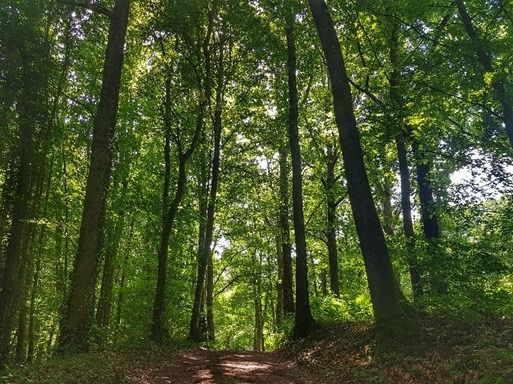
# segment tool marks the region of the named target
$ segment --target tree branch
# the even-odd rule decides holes
[[[111,18],[112,14],[111,10],[106,7],[97,4],[93,4],[85,2],[70,0],[57,0],[58,2],[59,3],[67,5],[72,6],[78,7],[90,10],[94,12],[109,17],[107,18]]]

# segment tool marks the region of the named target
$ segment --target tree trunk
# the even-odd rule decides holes
[[[296,251],[296,302],[294,336],[296,338],[304,338],[309,334],[315,325],[314,320],[311,314],[308,284],[308,266],[303,207],[302,176],[302,165],[298,126],[298,101],[296,77],[296,56],[294,30],[293,24],[294,20],[293,16],[287,18],[286,34],[288,57],[287,61],[288,81],[289,110],[288,125],[290,150],[292,161],[292,179],[293,215]]]
[[[327,231],[326,229],[330,281],[330,288],[334,296],[339,297],[340,295],[339,271],[336,232],[336,211],[337,205],[334,188],[336,183],[335,170],[337,160],[336,147],[337,146],[327,145],[326,164],[326,169],[327,171],[325,185],[326,193],[327,215]]]
[[[218,188],[221,158],[221,147],[222,117],[224,98],[225,79],[224,66],[224,45],[221,40],[219,50],[219,55],[217,73],[217,84],[215,106],[213,117],[213,126],[214,146],[210,187],[208,202],[204,241],[198,261],[197,279],[196,284],[189,333],[189,338],[197,343],[201,338],[200,320],[201,314],[201,297],[207,266],[213,256],[211,249],[213,234],[217,193]],[[213,331],[213,313],[211,306],[210,310],[212,333]],[[205,57],[209,56],[210,52],[206,52]]]
[[[222,111],[221,99],[219,99],[216,108],[214,119],[214,149],[211,178],[207,212],[207,219],[205,229],[204,243],[201,248],[202,253],[198,261],[198,267],[194,301],[191,319],[189,336],[191,340],[198,342],[201,338],[200,325],[200,320],[201,298],[203,284],[205,280],[206,269],[210,258],[212,257],[211,246],[213,236],[215,209],[215,205],[217,194],[219,174],[221,149]],[[219,92],[218,97],[222,97]]]
[[[114,224],[109,242],[106,247],[104,264],[100,294],[97,306],[96,320],[97,326],[105,331],[110,327],[112,308],[112,295],[114,283],[114,278],[117,255],[124,227],[125,209],[121,208]],[[128,173],[122,183],[120,200],[122,208],[124,206],[126,193],[128,188]]]
[[[340,45],[328,8],[324,0],[308,0],[327,62],[334,101],[334,107],[337,126],[339,131],[340,143],[342,150],[349,197],[365,264],[376,324],[378,340],[385,342],[396,336],[403,336],[411,334],[416,328],[415,322],[411,320],[404,310],[407,308],[406,301],[396,281],[384,236],[373,199],[364,163],[359,134],[353,108],[353,101]]]
[[[206,307],[207,313],[206,317],[207,323],[207,336],[209,341],[215,340],[214,314],[213,313],[213,300],[214,278],[214,267],[213,256],[211,252],[210,254],[207,267],[206,292]]]
[[[392,71],[389,79],[390,91],[390,95],[395,108],[395,121],[398,131],[395,139],[398,157],[400,175],[401,197],[401,205],[403,216],[403,229],[406,239],[407,260],[414,299],[418,299],[423,293],[420,269],[416,253],[415,238],[412,216],[412,211],[410,197],[411,193],[410,178],[410,174],[408,164],[407,152],[405,140],[407,135],[403,115],[403,111],[404,105],[399,86],[400,80],[400,72],[398,60],[398,28],[396,27],[393,32],[390,42],[389,54]]]
[[[26,233],[28,226],[32,196],[31,189],[31,165],[34,155],[34,147],[33,138],[36,122],[33,114],[34,104],[33,99],[38,91],[33,76],[36,76],[31,69],[32,65],[26,62],[22,68],[22,77],[23,85],[22,94],[17,104],[19,139],[17,158],[17,164],[15,188],[15,192],[13,196],[10,233],[8,237],[0,296],[0,368],[4,366],[7,361],[10,350],[12,331],[17,310],[18,297],[23,286],[24,278],[20,273],[24,262],[23,257],[24,242],[27,238]]]
[[[108,40],[103,71],[103,76],[100,99],[94,121],[92,149],[77,251],[74,263],[71,288],[67,306],[61,322],[61,329],[59,339],[59,352],[75,352],[87,350],[89,345],[89,333],[94,321],[95,293],[98,266],[105,216],[107,193],[109,188],[112,163],[113,144],[119,98],[119,94],[124,52],[124,46],[128,20],[129,8],[129,0],[116,0],[111,16]]]
[[[282,294],[282,306],[284,315],[294,313],[295,307],[294,303],[293,284],[293,274],[291,250],[290,228],[289,221],[289,171],[287,159],[288,153],[286,144],[282,143],[279,149],[279,160],[280,182],[279,186],[280,204],[280,215],[279,219],[280,225],[280,241],[282,264],[282,269],[280,274]]]
[[[392,237],[395,233],[393,221],[392,195],[392,186],[390,181],[386,178],[383,182],[384,183],[383,188],[383,197],[382,201],[383,209],[383,229],[386,234]]]
[[[409,167],[407,161],[407,153],[402,131],[400,132],[396,138],[396,144],[398,156],[400,175],[401,197],[401,205],[403,216],[403,229],[406,239],[406,246],[409,271],[414,299],[417,299],[422,296],[423,292],[420,270],[416,254],[415,237],[412,216],[412,211],[410,198],[411,192]]]
[[[481,39],[474,27],[470,16],[465,5],[464,0],[454,0],[468,36],[474,45],[474,50],[483,70],[483,75],[487,74],[492,75],[492,87],[494,91],[494,98],[501,104],[503,111],[502,119],[505,125],[506,132],[511,146],[513,146],[513,104],[509,96],[508,96],[503,78],[495,73],[491,55],[487,50],[485,44]]]
[[[428,244],[428,252],[430,256],[432,265],[435,267],[440,264],[438,258],[443,255],[437,243],[440,237],[440,228],[435,208],[435,204],[432,185],[429,177],[430,169],[430,165],[423,152],[419,143],[415,140],[412,146],[414,155],[416,160],[416,164],[418,191],[421,208],[421,218],[424,234]],[[429,272],[431,272],[430,283],[432,291],[438,294],[446,294],[448,287],[442,276],[444,271],[432,267]]]
[[[153,308],[153,313],[151,335],[152,340],[158,343],[163,342],[168,333],[165,325],[166,299],[165,294],[167,275],[167,268],[170,238],[178,209],[185,193],[187,179],[186,170],[186,165],[190,157],[182,154],[179,157],[179,167],[177,185],[174,198],[170,205],[165,218],[162,229],[159,249],[158,254],[158,266],[156,291]]]

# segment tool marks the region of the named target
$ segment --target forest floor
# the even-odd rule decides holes
[[[232,352],[208,350],[193,350],[175,354],[172,359],[155,364],[144,365],[133,370],[125,376],[126,383],[133,384],[144,384],[148,383],[157,384],[243,384],[247,383],[268,384],[303,384],[318,383],[318,378],[315,373],[301,368],[294,360],[285,358],[278,353],[240,352]]]
[[[262,384],[500,384],[513,384],[513,321],[505,319],[473,319],[465,318],[453,319],[437,317],[422,319],[422,332],[408,343],[399,344],[385,353],[376,353],[373,326],[367,323],[348,323],[321,327],[306,340],[289,343],[277,351],[264,353],[244,351],[216,351],[202,348],[194,349],[173,350],[145,346],[135,350],[109,351],[77,355],[66,358],[54,358],[46,362],[13,369],[0,374],[0,383],[17,384],[241,384],[249,383]]]

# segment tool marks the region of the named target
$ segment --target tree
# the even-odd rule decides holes
[[[105,218],[106,200],[110,182],[113,150],[113,142],[115,130],[124,53],[124,47],[130,4],[130,0],[116,0],[113,10],[109,13],[110,21],[108,40],[103,70],[102,88],[93,127],[93,137],[89,170],[77,251],[74,263],[72,282],[67,306],[62,319],[59,340],[59,348],[61,352],[72,351],[82,351],[88,348],[90,332],[94,319],[95,294],[98,264]]]
[[[308,282],[308,271],[307,254],[303,208],[301,153],[298,129],[298,104],[296,70],[296,53],[294,31],[294,15],[288,15],[286,28],[287,48],[288,55],[287,60],[288,86],[289,107],[288,126],[289,141],[292,164],[292,189],[293,211],[294,230],[296,257],[296,301],[295,316],[294,337],[299,338],[306,337],[311,331],[315,324],[311,313],[310,304]]]
[[[359,134],[353,109],[352,96],[339,41],[326,3],[322,0],[309,0],[310,6],[327,63],[333,95],[336,120],[339,131],[340,144],[342,149],[349,197],[365,263],[378,334],[378,338],[382,339],[409,334],[414,330],[415,324],[405,311],[406,300],[402,294],[395,279],[387,247],[373,200],[364,164]]]

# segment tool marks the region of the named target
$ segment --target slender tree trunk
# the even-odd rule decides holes
[[[213,311],[213,300],[214,278],[214,262],[212,253],[211,252],[208,262],[207,268],[206,291],[206,304],[207,314],[206,318],[207,322],[207,332],[208,340],[214,340],[215,338],[214,316]]]
[[[207,266],[213,256],[211,249],[213,234],[217,193],[218,188],[221,158],[221,147],[222,117],[224,98],[225,77],[224,70],[224,46],[222,41],[219,50],[216,97],[213,121],[214,147],[212,163],[212,169],[206,221],[204,243],[201,249],[202,253],[199,258],[196,285],[189,332],[189,338],[197,343],[201,338],[200,320],[201,310],[201,298],[202,288],[204,283]],[[211,326],[213,332],[213,312],[211,312]],[[210,53],[205,53],[206,58]]]
[[[293,314],[295,309],[293,287],[293,274],[291,250],[290,228],[289,221],[289,169],[287,160],[288,154],[287,147],[284,141],[279,147],[279,159],[280,181],[279,187],[280,203],[280,215],[279,219],[280,225],[280,241],[282,265],[283,265],[280,276],[282,292],[282,305],[284,315]]]
[[[339,297],[340,295],[339,270],[336,231],[336,212],[337,204],[335,194],[335,183],[336,185],[335,168],[337,157],[335,146],[328,145],[327,149],[326,162],[327,171],[325,183],[327,211],[327,231],[326,229],[330,281],[330,288],[334,296]]]
[[[35,305],[37,289],[39,284],[39,279],[41,268],[41,258],[39,257],[36,263],[36,267],[33,278],[30,297],[29,315],[28,336],[28,346],[27,359],[30,363],[34,360],[35,352],[36,338],[35,311]]]
[[[214,152],[213,156],[210,188],[207,212],[207,218],[205,230],[204,242],[201,250],[202,252],[198,261],[198,269],[193,308],[192,312],[189,337],[194,341],[200,341],[201,336],[200,327],[200,319],[201,297],[208,261],[212,257],[211,246],[213,236],[215,208],[217,194],[219,174],[221,149],[222,107],[220,103],[216,108],[214,120]]]
[[[275,310],[276,326],[281,326],[283,319],[284,310],[283,309],[283,254],[282,250],[281,237],[279,233],[275,238],[276,249],[277,259],[277,269],[276,292],[276,305]]]
[[[293,25],[294,21],[293,17],[289,17],[287,21],[286,33],[288,53],[287,66],[288,70],[289,112],[288,122],[289,140],[292,162],[292,179],[293,215],[296,251],[296,302],[294,338],[304,338],[310,333],[315,324],[311,313],[308,284],[308,267],[303,206],[301,150],[300,149],[298,126],[298,101],[296,77],[296,56],[294,30]]]
[[[513,146],[513,104],[509,95],[508,95],[503,77],[495,73],[491,55],[487,50],[485,43],[480,37],[475,29],[470,16],[465,5],[464,0],[454,0],[468,36],[474,45],[474,49],[483,71],[483,75],[487,74],[492,75],[492,87],[494,91],[494,98],[501,104],[503,111],[502,119],[505,125],[506,132],[511,146]]]
[[[121,208],[113,228],[111,237],[106,247],[102,281],[97,308],[96,319],[97,326],[101,329],[107,330],[110,326],[112,309],[112,295],[114,283],[114,278],[117,255],[124,227],[125,209]],[[123,207],[128,187],[128,174],[122,183],[120,200]]]
[[[162,228],[158,259],[157,284],[153,312],[151,336],[155,342],[162,343],[168,332],[166,328],[165,321],[166,301],[165,294],[167,275],[167,263],[169,242],[176,214],[180,203],[185,192],[186,176],[186,159],[179,158],[179,171],[177,187],[175,196],[172,207],[169,202],[170,194],[171,172],[171,136],[172,132],[171,121],[171,77],[166,78],[163,116],[165,141],[164,148],[164,160],[165,164],[164,173],[164,181],[162,197]]]
[[[398,156],[400,174],[401,196],[401,205],[403,216],[403,229],[406,239],[406,247],[408,254],[408,262],[413,294],[414,298],[417,299],[423,295],[423,288],[421,278],[420,269],[416,255],[415,236],[412,217],[412,211],[410,198],[411,192],[409,166],[408,168],[406,147],[404,142],[403,133],[400,133],[396,138],[396,144]]]
[[[412,146],[414,155],[416,160],[416,164],[418,191],[421,209],[421,219],[423,227],[424,235],[427,241],[429,255],[434,266],[439,265],[438,258],[442,256],[442,251],[438,245],[438,241],[440,238],[440,228],[435,208],[432,184],[429,176],[430,172],[430,165],[422,151],[421,146],[417,141],[414,141]],[[431,268],[430,286],[432,290],[438,294],[446,294],[448,287],[443,277],[443,271]]]
[[[340,137],[340,143],[342,150],[349,197],[364,259],[376,323],[378,338],[382,343],[396,336],[402,336],[410,334],[416,329],[416,323],[410,319],[405,310],[408,306],[395,278],[385,239],[373,199],[364,163],[359,134],[353,108],[353,101],[340,45],[328,8],[324,0],[308,0],[327,62],[334,101],[335,115]]]
[[[119,282],[119,289],[116,307],[115,328],[113,337],[115,343],[119,336],[121,325],[122,316],[122,312],[124,304],[124,293],[126,277],[126,271],[128,263],[129,255],[130,254],[127,249],[125,252],[122,263],[120,268],[121,270]],[[134,218],[131,221],[129,232],[129,239],[132,239],[134,232]]]
[[[393,221],[392,195],[392,186],[390,181],[386,178],[384,181],[383,190],[383,197],[382,201],[383,209],[383,229],[386,234],[392,237],[395,233]]]
[[[253,282],[254,308],[254,320],[254,336],[253,349],[259,352],[263,351],[264,347],[263,320],[263,314],[261,298],[261,281],[262,259],[260,255],[260,263],[257,259],[255,254],[253,254],[253,266],[258,269],[253,271]]]
[[[108,40],[103,71],[103,78],[100,99],[94,122],[92,150],[88,176],[77,251],[74,263],[71,288],[67,306],[62,319],[59,340],[59,352],[65,352],[83,351],[88,349],[89,333],[94,321],[95,293],[98,266],[105,215],[107,194],[110,182],[114,134],[116,124],[124,51],[124,46],[128,20],[129,8],[129,0],[116,0],[111,16]]]
[[[187,179],[186,170],[186,164],[188,160],[189,156],[179,155],[179,166],[177,186],[174,198],[169,207],[162,229],[158,257],[158,266],[156,291],[153,309],[153,313],[151,335],[152,340],[158,343],[162,343],[167,335],[168,332],[165,325],[166,299],[165,294],[167,275],[167,268],[170,238],[178,209],[185,193]]]
[[[34,151],[33,137],[35,128],[35,120],[33,116],[33,97],[38,91],[34,88],[35,84],[29,63],[25,63],[22,69],[23,93],[17,104],[17,110],[19,118],[19,139],[16,181],[11,213],[12,221],[5,254],[5,263],[0,296],[0,368],[6,364],[9,353],[11,342],[11,335],[18,301],[17,297],[24,282],[24,277],[20,273],[24,262],[23,257],[24,242],[27,238],[26,233],[28,225],[32,195],[31,190],[31,162],[33,161]]]
[[[398,157],[400,175],[401,197],[401,205],[403,216],[403,229],[406,239],[407,258],[414,299],[418,299],[423,293],[420,269],[416,253],[415,236],[412,217],[412,211],[410,197],[411,193],[410,178],[408,163],[406,143],[405,143],[407,134],[403,116],[404,103],[400,91],[400,73],[397,50],[398,48],[398,28],[396,27],[392,35],[390,42],[389,56],[392,67],[392,71],[389,78],[390,91],[390,95],[395,108],[395,121],[397,124],[398,132],[395,139]]]

